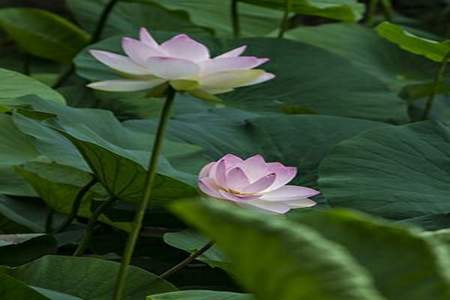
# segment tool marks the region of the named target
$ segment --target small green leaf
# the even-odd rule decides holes
[[[355,22],[361,19],[363,16],[365,8],[364,4],[360,3],[355,0],[291,0],[291,7],[290,11],[303,15],[310,15],[343,21],[351,22]],[[285,4],[285,0],[242,0],[240,1],[262,6],[269,7],[281,10],[284,10]]]
[[[379,35],[396,44],[401,48],[407,51],[411,52],[415,54],[424,56],[431,60],[438,62],[442,62],[446,58],[450,52],[450,44],[445,42],[440,42],[420,37],[409,32],[405,30],[399,26],[388,22],[384,22],[376,28]]]

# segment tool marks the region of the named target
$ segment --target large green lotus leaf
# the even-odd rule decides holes
[[[103,37],[121,34],[122,35],[136,34],[142,26],[150,30],[175,31],[182,30],[187,33],[198,33],[209,34],[210,30],[204,27],[198,26],[191,21],[189,15],[185,12],[178,9],[173,11],[166,8],[158,1],[145,3],[124,3],[127,1],[119,1],[115,6],[107,21],[103,34]],[[78,22],[84,28],[91,33],[95,31],[99,18],[106,4],[110,0],[68,0],[66,3]]]
[[[414,225],[422,228],[426,230],[438,230],[444,228],[450,228],[450,213],[439,213],[437,214],[432,214],[416,217],[405,219],[398,221],[399,225],[400,224]]]
[[[134,131],[123,126],[117,118],[109,111],[97,109],[80,109],[48,102],[35,97],[25,97],[17,100],[22,105],[32,106],[33,112],[22,111],[23,115],[19,114],[14,115],[14,122],[21,131],[35,138],[34,143],[36,147],[41,153],[57,163],[71,166],[83,170],[90,170],[74,146],[58,132],[48,127],[48,122],[32,119],[36,113],[52,114],[49,116],[56,116],[55,122],[60,127],[65,128],[73,134],[86,140],[114,149],[121,154],[128,155],[142,159],[148,159],[147,151],[152,147],[154,137],[151,131]],[[163,149],[163,153],[168,159],[196,152],[201,149],[197,146],[167,141]],[[27,118],[27,114],[32,114]]]
[[[102,259],[78,257],[56,256],[46,256],[37,260],[22,266],[12,269],[6,270],[7,274],[32,286],[51,290],[90,300],[107,300],[111,299],[115,283],[115,275],[118,272],[120,264],[115,262],[107,261]],[[169,292],[176,290],[174,286],[151,273],[139,268],[131,266],[127,277],[125,295],[123,299],[129,300],[144,299],[148,295],[160,293]]]
[[[79,191],[88,184],[92,177],[87,173],[71,167],[56,164],[56,163],[51,164],[35,162],[30,162],[17,168],[17,172],[32,186],[45,203],[55,211],[67,215],[72,212],[73,204]],[[91,209],[93,201],[100,201],[107,198],[107,192],[99,185],[92,188],[86,193],[81,202],[77,215],[83,217],[87,218],[91,217],[92,213]],[[127,222],[114,222],[102,214],[98,220],[124,230],[129,230],[130,226]]]
[[[405,30],[399,26],[388,22],[384,22],[376,27],[378,34],[403,49],[412,53],[423,56],[433,61],[440,62],[444,61],[444,60],[450,52],[450,44],[446,41],[440,42],[417,36],[412,33]]]
[[[450,295],[450,263],[449,256],[441,252],[442,244],[423,237],[422,231],[389,224],[385,221],[375,219],[362,214],[343,210],[330,210],[325,212],[307,214],[297,218],[297,222],[315,229],[324,237],[345,247],[359,263],[369,271],[374,279],[376,287],[389,300],[405,299],[414,300],[437,299],[448,299]]]
[[[0,295],[5,299],[16,299],[39,300],[56,300],[58,299],[53,299],[46,297],[37,291],[20,281],[0,272]]]
[[[425,59],[412,54],[407,53],[391,43],[381,38],[371,29],[355,24],[342,24],[327,24],[319,26],[300,27],[286,32],[285,37],[294,40],[313,45],[334,53],[346,59],[356,66],[376,77],[397,92],[406,85],[424,81],[431,79],[435,70],[435,66],[430,62]]]
[[[354,0],[291,0],[290,6],[290,11],[303,15],[310,15],[324,17],[326,18],[344,21],[353,22],[360,20],[363,16],[365,5]],[[269,7],[281,10],[284,10],[286,5],[284,0],[241,0],[244,2],[251,3],[257,5]]]
[[[173,207],[174,212],[191,224],[198,228],[217,243],[218,247],[223,250],[232,262],[233,273],[240,283],[260,300],[273,300],[304,299],[319,300],[384,299],[376,290],[367,272],[361,267],[355,261],[344,248],[323,238],[314,230],[308,227],[291,222],[284,218],[243,209],[220,201],[195,199],[178,202]]]
[[[70,63],[73,57],[85,46],[89,39],[89,34],[79,28],[65,19],[55,14],[43,10],[28,8],[8,8],[4,9],[0,9],[0,28],[6,32],[22,49],[34,55],[59,62],[66,63]]]
[[[449,212],[450,206],[448,199],[448,191],[450,187],[450,150],[448,146],[450,139],[450,130],[446,124],[430,122],[422,122],[417,124],[382,128],[371,130],[338,144],[322,162],[319,171],[319,184],[322,192],[332,206],[337,206],[353,208],[392,219],[405,219]]]
[[[212,110],[206,112],[177,115],[169,124],[168,136],[178,141],[187,142],[201,146],[205,151],[206,161],[198,159],[190,161],[191,165],[188,169],[192,173],[197,173],[208,160],[216,160],[229,152],[244,157],[259,154],[263,155],[267,161],[279,161],[285,164],[298,167],[301,184],[314,185],[317,178],[317,172],[318,164],[334,145],[367,130],[382,126],[391,126],[384,123],[338,117],[309,115],[297,115],[293,116],[279,115],[260,117],[256,114],[226,108]],[[136,120],[124,122],[124,126],[144,130],[149,127],[148,121]],[[156,127],[156,122],[152,121],[151,127]]]
[[[57,245],[55,238],[53,236],[42,234],[12,234],[4,235],[0,234],[0,265],[13,266],[17,266],[31,261],[45,255],[56,253]]]
[[[252,295],[246,294],[219,291],[203,290],[183,290],[185,291],[180,291],[161,294],[151,296],[147,297],[147,300],[203,300],[207,299],[212,300],[254,300],[254,297]]]
[[[140,203],[143,199],[147,175],[147,163],[149,154],[147,152],[126,154],[118,154],[116,149],[111,149],[92,142],[77,138],[69,133],[65,134],[74,144],[78,149],[93,171],[96,177],[110,194],[115,196],[121,200],[133,203]],[[190,174],[175,170],[163,156],[160,160],[158,172],[153,187],[152,199],[163,202],[197,194],[195,187],[195,178]]]
[[[220,1],[212,0],[125,0],[129,2],[157,3],[173,12],[180,10],[187,12],[192,22],[196,25],[213,29],[217,36],[231,36],[233,29],[231,15],[231,0]],[[267,35],[279,26],[283,13],[278,11],[256,6],[241,2],[238,4],[241,33],[244,36],[260,36]],[[158,30],[164,30],[164,28],[153,27]],[[177,32],[181,29],[177,28],[173,31]]]
[[[236,92],[224,95],[224,99],[233,105],[254,111],[285,111],[295,107],[306,108],[321,114],[334,115],[375,120],[400,123],[406,121],[406,104],[398,97],[380,80],[357,67],[347,60],[320,48],[302,43],[285,40],[264,39],[260,38],[241,40],[233,44],[230,48],[239,44],[248,44],[248,54],[260,57],[269,57],[272,61],[262,67],[277,76],[275,79],[263,84],[239,89]]]
[[[24,96],[29,95],[35,95],[43,99],[51,101],[58,102],[64,104],[65,100],[63,96],[56,91],[52,89],[46,85],[32,78],[13,71],[8,70],[4,69],[0,69],[0,104],[11,104],[15,102],[14,99]]]
[[[401,123],[407,121],[406,104],[380,80],[355,66],[347,60],[320,48],[302,43],[286,40],[277,40],[269,38],[255,38],[243,39],[232,42],[223,40],[207,38],[200,39],[212,49],[213,54],[218,54],[230,49],[243,45],[248,45],[247,54],[272,59],[263,68],[277,76],[274,80],[250,87],[238,89],[234,92],[222,95],[225,104],[253,111],[272,111],[281,112],[293,110],[297,108],[306,108],[317,113]],[[78,74],[83,77],[92,81],[117,78],[118,75],[97,61],[89,53],[87,48],[75,58]],[[114,37],[93,45],[88,49],[101,49],[120,53],[120,37]],[[161,33],[158,37],[162,40],[169,35]]]

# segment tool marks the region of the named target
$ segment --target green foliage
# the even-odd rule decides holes
[[[449,31],[450,1],[396,0],[392,11],[374,10],[366,14],[364,1],[348,0],[119,0],[87,0],[37,1],[31,9],[26,1],[4,1],[0,6],[0,298],[40,300],[112,300],[121,260],[132,259],[123,300],[353,300],[445,300],[450,298],[450,211],[448,196],[450,185],[449,71],[441,68],[440,78],[436,78],[437,66],[450,56]],[[88,51],[94,49],[124,54],[120,44],[124,36],[136,38],[141,27],[147,28],[159,43],[183,32],[207,46],[212,57],[246,44],[244,55],[270,59],[259,68],[275,74],[274,80],[216,95],[220,102],[202,102],[192,96],[177,91],[150,199],[141,229],[133,218],[143,199],[149,163],[168,85],[150,91],[117,93],[96,91],[86,86],[90,82],[124,77],[96,60]],[[203,166],[229,153],[246,158],[260,153],[268,162],[280,162],[299,171],[289,183],[319,189],[320,194],[312,198],[318,205],[307,209],[293,209],[284,216],[263,213],[199,195],[198,175]],[[133,257],[123,254],[132,229],[138,242]],[[415,122],[424,112],[424,105],[433,101],[428,121]],[[281,23],[287,26],[284,38],[275,38]],[[82,257],[71,256],[80,245],[87,245]],[[192,78],[180,78],[179,83],[193,84]],[[105,201],[113,199],[112,204],[100,211]]]
[[[0,9],[0,28],[6,32],[22,49],[31,54],[44,58],[64,63],[70,63],[73,57],[85,46],[89,39],[89,35],[78,27],[61,17],[43,10],[24,8],[7,8],[5,9]]]
[[[243,210],[216,200],[203,201],[197,199],[187,202],[182,202],[175,205],[173,209],[188,222],[194,225],[217,242],[218,246],[227,254],[233,262],[233,270],[236,277],[247,289],[253,292],[258,299],[297,299],[301,298],[316,299],[380,299],[384,299],[375,289],[371,280],[366,273],[343,248],[323,238],[315,231],[305,226],[298,225],[278,217],[270,218],[264,215]],[[265,245],[262,252],[261,245]]]

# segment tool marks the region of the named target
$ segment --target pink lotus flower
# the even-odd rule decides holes
[[[177,90],[188,91],[196,96],[219,94],[232,91],[234,88],[257,84],[274,78],[273,74],[254,68],[268,61],[268,58],[259,58],[251,56],[239,56],[245,51],[246,46],[239,47],[214,58],[211,58],[207,47],[184,34],[178,35],[166,41],[160,45],[155,41],[147,30],[142,28],[140,32],[140,40],[126,37],[122,39],[122,47],[126,56],[110,52],[98,50],[89,51],[96,59],[123,75],[125,79],[103,81],[92,83],[87,86],[98,90],[124,92],[146,90],[168,82]]]
[[[252,207],[276,213],[282,214],[287,212],[291,209],[309,207],[313,206],[317,203],[307,198],[319,194],[319,192],[313,189],[299,186],[287,185],[297,174],[297,168],[284,166],[283,164],[277,162],[271,163],[266,163],[262,156],[256,155],[244,160],[232,154],[227,154],[218,161],[209,163],[200,171],[199,178],[199,188],[206,194],[215,198],[231,201],[241,206]]]

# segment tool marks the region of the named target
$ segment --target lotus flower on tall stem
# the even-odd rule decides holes
[[[89,87],[100,90],[106,91],[125,92],[147,90],[168,83],[177,91],[185,91],[201,98],[232,91],[236,88],[261,83],[274,78],[273,74],[255,68],[269,61],[269,59],[250,56],[240,56],[246,49],[245,45],[212,58],[207,47],[184,34],[177,35],[159,45],[145,28],[141,28],[138,40],[124,36],[122,43],[122,48],[126,55],[119,54],[101,50],[91,50],[90,52],[97,60],[111,68],[123,76],[123,79],[108,80],[91,83]]]
[[[122,47],[126,55],[119,54],[101,50],[91,50],[90,52],[96,59],[121,75],[123,79],[110,80],[91,83],[87,86],[95,89],[114,92],[125,92],[146,90],[166,85],[166,100],[162,110],[149,162],[147,176],[144,188],[144,197],[134,219],[128,241],[126,245],[113,296],[113,300],[119,300],[123,298],[128,268],[137,242],[144,217],[152,195],[152,189],[157,170],[158,162],[171,110],[177,91],[188,92],[197,97],[211,100],[214,95],[232,91],[236,88],[264,82],[274,78],[273,74],[254,68],[268,61],[268,59],[241,55],[245,50],[247,46],[242,46],[211,59],[210,53],[207,47],[184,34],[177,35],[159,45],[147,30],[142,28],[140,32],[139,40],[127,37],[122,39]]]

